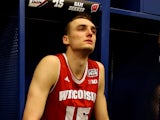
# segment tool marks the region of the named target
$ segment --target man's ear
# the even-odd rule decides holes
[[[62,39],[63,40],[63,44],[68,45],[69,43],[69,39],[67,35],[64,35]]]

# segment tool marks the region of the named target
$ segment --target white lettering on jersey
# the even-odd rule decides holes
[[[86,100],[95,102],[96,98],[96,93],[88,91],[82,90],[63,90],[65,91],[60,91],[59,94],[59,101],[61,101],[69,99],[85,99]]]
[[[98,84],[98,80],[96,79],[90,79],[92,80],[88,80],[88,84]]]

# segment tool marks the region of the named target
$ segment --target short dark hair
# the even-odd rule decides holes
[[[79,12],[73,16],[67,23],[64,30],[64,35],[67,35],[69,32],[69,23],[76,19],[83,18],[88,20],[92,22],[93,22],[92,17],[92,16],[87,13],[83,12]]]

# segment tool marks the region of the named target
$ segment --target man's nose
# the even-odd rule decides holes
[[[87,30],[88,35],[93,35],[93,31],[89,28]]]

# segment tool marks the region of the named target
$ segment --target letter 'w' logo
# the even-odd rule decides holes
[[[99,4],[92,4],[91,8],[91,12],[97,12],[97,11],[99,8]]]

